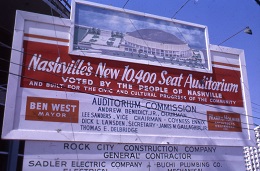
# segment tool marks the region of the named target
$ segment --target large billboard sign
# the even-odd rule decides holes
[[[226,170],[231,171],[244,170],[245,168],[243,153],[243,147],[231,147],[209,146],[171,145],[133,144],[96,143],[62,142],[50,142],[26,141],[25,148],[23,166],[23,171],[85,171],[134,171],[187,171],[213,171]]]
[[[180,68],[190,70],[195,70],[203,72],[211,72],[211,61],[209,47],[207,27],[206,26],[190,23],[152,15],[104,5],[92,3],[80,0],[76,0],[72,2],[72,17],[71,17],[73,24],[71,31],[70,48],[70,53],[73,54],[85,56],[100,57],[112,60],[116,60],[141,63],[157,66],[166,66],[172,68]]]
[[[184,69],[178,69],[162,64],[158,66],[135,62],[107,58],[92,56],[69,54],[69,44],[71,21],[64,19],[18,11],[16,21],[14,40],[10,70],[2,138],[11,139],[44,140],[99,142],[130,143],[173,144],[224,145],[244,146],[253,142],[254,136],[252,124],[250,101],[243,50],[211,46],[212,72],[203,72]]]

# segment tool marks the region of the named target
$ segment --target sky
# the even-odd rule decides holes
[[[90,0],[88,1],[136,11],[150,14],[170,18],[174,18],[178,20],[204,25],[208,27],[209,43],[215,45],[219,45],[239,49],[243,49],[245,53],[246,64],[249,87],[247,87],[250,91],[251,104],[254,124],[260,125],[260,47],[260,6],[253,0],[188,0],[142,0],[144,1],[136,0]],[[252,35],[247,34],[242,31],[247,25],[251,28],[253,33]]]

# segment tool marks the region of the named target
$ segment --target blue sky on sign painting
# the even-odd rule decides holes
[[[260,21],[260,6],[253,0],[188,0],[142,0],[144,1],[136,0],[89,0],[92,2],[118,7],[151,14],[169,18],[174,18],[183,21],[204,25],[208,27],[209,39],[210,44],[218,45],[230,37],[236,35],[220,45],[235,48],[244,49],[245,53],[247,71],[249,86],[251,101],[252,111],[254,118],[254,123],[260,126]],[[248,25],[252,30],[254,34],[249,35],[242,32],[237,33],[242,30]]]
[[[75,16],[75,24],[90,26],[106,30],[111,30],[118,31],[123,33],[136,31],[137,30],[149,28],[150,29],[157,29],[165,31],[170,33],[176,36],[184,42],[188,43],[189,46],[198,47],[205,49],[205,27],[202,25],[195,26],[182,23],[178,24],[177,22],[172,22],[172,20],[167,21],[159,19],[145,17],[142,12],[141,15],[130,14],[123,11],[123,12],[108,10],[101,8],[97,8],[93,11],[94,7],[87,6],[83,4],[77,4],[77,10]],[[85,16],[91,16],[91,20],[87,17]]]

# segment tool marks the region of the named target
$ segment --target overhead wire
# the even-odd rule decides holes
[[[184,6],[191,0],[187,0],[175,13],[175,14],[170,18],[175,19],[175,17],[180,10],[183,10],[181,9],[185,7]]]
[[[144,43],[147,48],[150,49],[148,48],[153,49],[149,47],[146,41],[143,37],[143,36],[134,24],[132,20],[129,18],[128,19],[134,28],[135,30],[138,34]],[[164,66],[163,65],[156,56],[154,53],[154,59],[156,59],[156,60],[159,64],[160,66]],[[123,7],[123,11],[126,13],[127,13],[124,8]],[[140,54],[141,53],[137,54],[140,55]]]
[[[256,102],[250,102],[255,105],[260,106],[260,104],[254,103]]]
[[[54,18],[53,11],[51,7],[50,7],[52,18],[52,23],[53,25],[55,38],[58,38],[57,33],[56,26],[54,22],[55,19]],[[72,134],[73,140],[76,141],[74,130],[74,128],[72,122],[70,122],[71,130]],[[60,49],[58,43],[58,41],[56,41],[56,45],[58,56],[61,57]],[[78,149],[76,149],[77,159],[78,160],[79,160],[79,156]],[[67,99],[68,101],[68,98],[67,93],[65,88],[66,101]],[[72,120],[72,117],[70,112],[69,115],[70,121]],[[57,132],[62,131],[61,129],[57,129]],[[63,73],[62,74],[63,76]]]
[[[124,9],[126,5],[127,5],[130,0],[127,0],[125,4],[124,4],[122,8]]]
[[[243,82],[243,86],[250,92],[250,91],[247,85]],[[222,52],[223,52],[223,48],[222,50],[221,46],[217,45]],[[235,71],[235,75],[238,76],[236,77],[240,79],[240,77]],[[227,59],[229,58],[225,58],[228,63],[231,64],[229,60]],[[252,104],[256,104],[257,103],[253,103],[252,101],[249,102]],[[251,110],[253,111],[257,113],[259,113],[255,111],[255,110]],[[259,104],[258,106],[260,106]],[[253,118],[255,118],[254,116]],[[232,37],[233,37],[233,36],[232,35]],[[257,109],[258,109],[258,108],[257,107]],[[257,117],[256,116],[256,118],[257,118]]]

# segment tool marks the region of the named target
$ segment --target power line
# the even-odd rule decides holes
[[[260,106],[260,104],[259,104],[252,102],[251,103],[255,105]]]
[[[175,17],[180,10],[191,0],[187,0],[175,13],[175,14],[170,18],[175,19]]]
[[[130,0],[127,0],[123,7],[123,10],[127,4]]]

